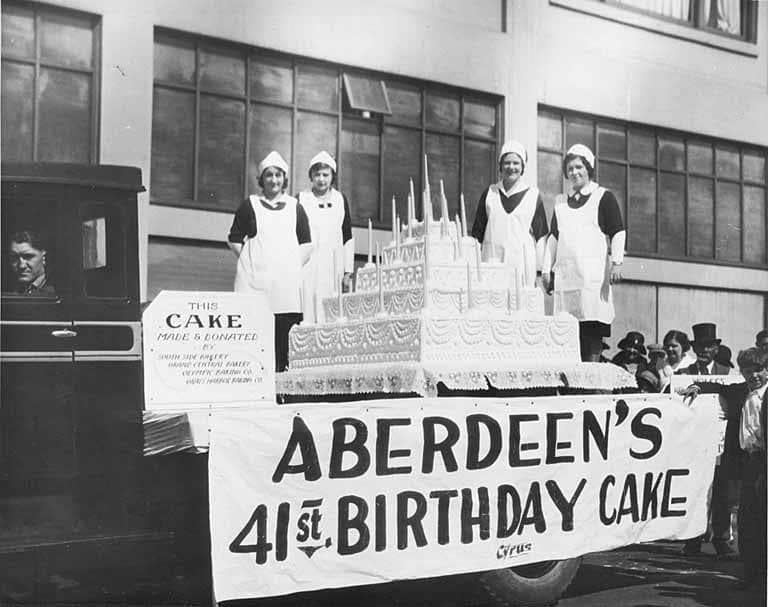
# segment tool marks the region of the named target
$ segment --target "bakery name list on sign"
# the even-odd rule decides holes
[[[203,400],[212,402],[261,399],[264,394],[274,393],[272,330],[271,314],[260,297],[237,295],[230,293],[191,293],[163,292],[144,313],[145,352],[153,377],[151,389],[151,402],[190,402],[190,394],[194,403]]]
[[[668,397],[646,398],[591,397],[526,400],[524,405],[497,401],[442,400],[396,401],[358,411],[345,406],[313,406],[294,413],[282,409],[259,418],[258,423],[221,421],[211,440],[211,469],[212,491],[212,547],[217,599],[263,596],[320,588],[506,567],[544,560],[561,559],[632,543],[670,537],[690,537],[704,530],[706,500],[717,442],[702,440],[711,432],[696,413]],[[303,580],[301,588],[282,586],[284,579]],[[248,449],[249,440],[258,445],[256,458]],[[294,569],[293,575],[269,575]]]

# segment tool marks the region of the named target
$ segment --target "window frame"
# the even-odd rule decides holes
[[[656,242],[654,252],[638,252],[628,249],[627,254],[634,257],[741,267],[765,270],[768,266],[768,244],[764,247],[762,263],[744,261],[746,249],[744,234],[745,187],[756,186],[763,189],[765,214],[764,219],[764,242],[768,243],[768,150],[757,145],[678,130],[569,110],[538,104],[537,120],[544,115],[551,119],[559,117],[561,133],[560,149],[538,144],[536,152],[557,153],[562,158],[566,150],[566,123],[569,118],[590,121],[595,145],[593,149],[596,160],[596,181],[600,181],[600,161],[625,167],[626,212],[622,209],[624,222],[628,233],[632,230],[629,211],[631,192],[631,167],[654,171],[656,180],[654,221]],[[661,254],[661,177],[665,174],[683,176],[685,195],[683,213],[685,232],[685,256]],[[690,178],[705,178],[712,182],[712,257],[707,257],[691,255],[690,204]],[[720,183],[739,185],[740,191],[739,205],[740,223],[740,251],[739,260],[717,259],[718,225],[717,219],[718,205],[718,187]],[[618,126],[623,128],[625,136],[625,160],[609,157],[601,158],[598,132],[601,125]],[[652,135],[655,145],[655,159],[652,165],[630,159],[630,134],[633,130]],[[661,166],[659,139],[682,140],[684,153],[684,165],[682,171]],[[707,144],[712,151],[712,169],[710,173],[691,170],[688,152],[690,144]],[[716,155],[718,149],[737,151],[739,158],[739,178],[718,175]],[[764,163],[764,173],[762,182],[746,178],[744,172],[744,158],[746,154],[762,156]]]
[[[419,124],[399,119],[393,115],[374,114],[365,120],[376,124],[379,139],[378,214],[373,220],[374,226],[383,229],[391,228],[384,221],[388,201],[384,200],[383,132],[385,125],[420,133],[422,159],[425,150],[427,133],[455,136],[459,143],[459,191],[463,189],[465,164],[464,141],[469,140],[492,144],[495,152],[499,150],[504,118],[503,108],[504,98],[500,95],[350,66],[204,36],[191,34],[163,27],[155,26],[153,44],[167,42],[179,44],[193,49],[195,56],[195,85],[189,85],[158,79],[153,75],[153,93],[157,88],[195,93],[194,151],[192,199],[163,200],[155,197],[150,186],[150,201],[153,205],[188,208],[228,213],[233,211],[240,201],[232,201],[233,208],[198,200],[200,119],[200,94],[239,100],[246,104],[244,149],[244,176],[243,199],[249,194],[248,173],[251,160],[251,106],[255,104],[288,110],[292,112],[291,130],[289,190],[294,190],[297,176],[302,176],[305,172],[296,166],[298,126],[299,114],[308,114],[336,118],[336,136],[335,149],[329,150],[336,158],[341,159],[341,140],[345,120],[361,120],[360,114],[345,107],[343,75],[350,74],[383,81],[388,91],[389,83],[393,82],[406,88],[418,90],[421,104]],[[239,52],[245,60],[245,90],[243,96],[203,90],[200,86],[200,50],[207,47],[232,52]],[[291,103],[260,99],[251,94],[251,62],[270,59],[291,68],[292,74],[292,88]],[[299,74],[302,67],[316,68],[335,72],[337,97],[336,107],[333,111],[309,107],[299,102]],[[460,102],[459,126],[455,131],[426,125],[426,97],[429,92],[456,96]],[[493,137],[467,132],[464,127],[464,108],[467,100],[494,106],[496,123]],[[413,176],[418,199],[424,187],[423,163],[419,164]],[[339,162],[338,181],[342,190],[344,168]],[[352,225],[356,227],[366,227],[368,222],[353,218]]]
[[[570,10],[644,30],[656,34],[670,37],[750,57],[758,57],[757,38],[757,24],[759,20],[759,8],[755,0],[745,0],[747,4],[742,18],[744,22],[744,33],[738,36],[704,25],[697,25],[703,18],[699,0],[693,0],[697,2],[694,13],[695,22],[690,20],[681,20],[664,16],[654,12],[620,4],[614,0],[548,0],[551,6]]]
[[[751,0],[740,0],[742,10],[741,15],[742,34],[732,34],[710,26],[708,22],[708,17],[704,12],[704,4],[702,0],[691,0],[691,16],[687,19],[678,19],[674,17],[670,17],[645,9],[624,4],[618,0],[597,0],[603,3],[614,7],[683,26],[696,30],[706,31],[716,35],[751,43],[756,43],[758,8],[758,3]]]
[[[8,0],[3,3],[3,8],[19,8],[32,11],[34,22],[34,58],[32,59],[9,52],[3,52],[2,61],[32,66],[34,70],[34,98],[32,104],[32,120],[33,124],[32,143],[32,162],[39,162],[40,108],[40,78],[41,68],[49,68],[65,72],[89,75],[91,79],[90,106],[90,141],[88,149],[88,164],[98,164],[100,156],[101,61],[102,55],[102,16],[78,10],[19,0]],[[92,65],[90,69],[65,65],[52,60],[43,60],[41,56],[41,23],[45,15],[75,18],[90,22],[93,37],[92,56]],[[67,159],[53,162],[69,162]]]

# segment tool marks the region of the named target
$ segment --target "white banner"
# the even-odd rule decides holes
[[[501,568],[579,555],[662,538],[690,538],[705,531],[707,495],[715,462],[717,397],[701,395],[690,409],[673,395],[636,395],[500,399],[436,398],[287,406],[216,416],[212,421],[209,472],[213,581],[216,600],[220,601]]]
[[[274,357],[274,318],[264,293],[254,293],[162,291],[143,313],[144,341],[144,372],[146,409],[152,411],[204,408],[220,406],[248,406],[261,403],[273,406],[275,402]]]

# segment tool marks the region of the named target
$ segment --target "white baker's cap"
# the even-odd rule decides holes
[[[507,153],[515,153],[522,161],[524,167],[527,163],[527,152],[524,146],[519,142],[515,140],[511,140],[504,143],[499,155],[499,163]]]
[[[323,150],[317,154],[310,160],[308,169],[309,167],[310,171],[315,164],[324,164],[328,166],[335,172],[337,171],[337,166],[335,161],[331,155],[327,151]]]
[[[584,158],[590,166],[591,169],[594,169],[595,165],[595,160],[593,152],[584,144],[575,144],[569,148],[565,156],[572,155],[580,156]]]
[[[273,150],[258,164],[258,173],[260,177],[266,169],[270,167],[275,167],[280,169],[287,174],[289,169],[288,163],[284,159],[278,152]]]

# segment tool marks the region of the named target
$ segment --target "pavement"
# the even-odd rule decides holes
[[[559,603],[559,607],[766,607],[765,588],[755,588],[745,591],[738,587],[743,565],[738,559],[717,559],[711,545],[704,543],[703,554],[694,557],[682,555],[683,542],[654,542],[584,556],[582,564],[571,585]],[[102,554],[99,567],[83,577],[63,568],[53,568],[52,560],[24,569],[18,556],[13,561],[19,569],[14,577],[7,568],[0,572],[0,605],[27,605],[33,602],[32,589],[25,580],[43,564],[49,569],[48,577],[38,587],[37,605],[89,605],[118,604],[126,606],[141,605],[212,606],[209,574],[204,553],[190,560],[196,567],[173,565],[174,557],[158,544],[145,551],[141,569],[127,567],[126,555],[108,550]],[[267,599],[226,602],[224,607],[496,607],[500,604],[484,588],[475,573],[298,594]],[[61,554],[63,564],[77,558],[75,554]]]
[[[746,591],[739,588],[743,566],[738,557],[729,559],[717,558],[711,544],[704,544],[701,556],[682,556],[682,542],[655,542],[647,544],[636,545],[609,552],[597,553],[585,556],[581,568],[566,594],[558,603],[559,607],[766,607],[766,588],[754,587]]]

